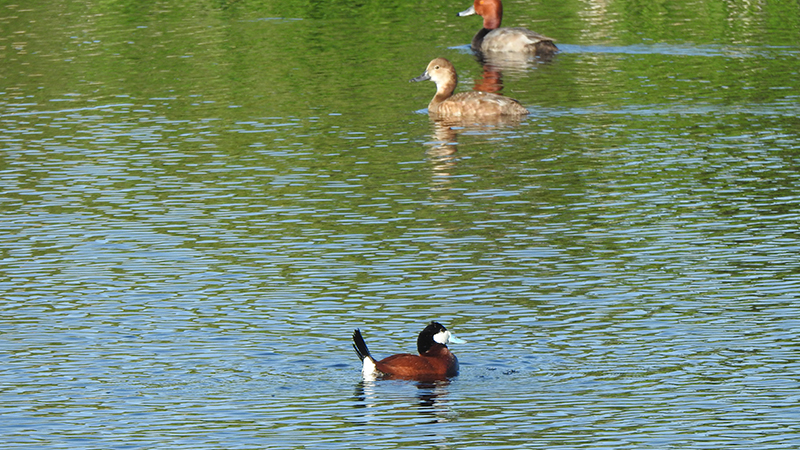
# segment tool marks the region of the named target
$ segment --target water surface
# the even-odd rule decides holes
[[[505,25],[525,25],[557,38],[562,51],[554,60],[481,66],[466,48],[480,21],[454,17],[467,6],[444,3],[293,5],[170,2],[153,5],[7,5],[1,18],[0,183],[4,227],[0,228],[1,431],[7,447],[20,448],[616,448],[796,448],[800,444],[797,294],[800,285],[798,87],[797,9],[780,2],[757,6],[695,2],[645,7],[629,3],[505,4]],[[349,335],[360,327],[376,356],[414,350],[416,334],[434,318],[469,342],[452,347],[462,363],[461,374],[449,383],[362,382]],[[423,111],[434,91],[433,83],[408,83],[436,56],[448,57],[458,68],[462,91],[489,84],[526,105],[532,114],[520,123],[434,124]]]

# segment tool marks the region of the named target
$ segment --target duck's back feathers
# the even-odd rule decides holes
[[[530,112],[520,104],[517,100],[507,97],[491,93],[476,91],[457,93],[444,101],[435,104],[432,102],[429,106],[429,112],[444,116],[478,116],[525,115]]]
[[[479,32],[473,40],[473,49],[484,53],[505,52],[511,52],[526,53],[534,55],[552,55],[558,51],[553,39],[525,28],[515,27],[510,28],[499,28],[483,33]]]
[[[459,365],[456,356],[447,350],[446,346],[438,345],[435,349],[421,356],[406,354],[396,354],[376,362],[376,368],[380,373],[389,375],[394,378],[411,378],[420,380],[433,379],[438,379],[442,377],[451,377],[457,375],[459,370]]]

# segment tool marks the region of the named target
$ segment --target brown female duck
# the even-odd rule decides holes
[[[457,75],[454,66],[446,58],[436,58],[430,62],[422,75],[411,80],[413,82],[431,80],[435,82],[437,91],[428,106],[428,110],[431,115],[442,117],[480,117],[503,116],[518,116],[525,115],[530,112],[516,100],[498,94],[476,91],[464,92],[452,95],[457,85]]]

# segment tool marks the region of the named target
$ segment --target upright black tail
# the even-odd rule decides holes
[[[363,361],[365,357],[371,357],[370,352],[361,334],[359,329],[355,329],[353,336],[353,340],[354,342],[353,347],[361,361]]]

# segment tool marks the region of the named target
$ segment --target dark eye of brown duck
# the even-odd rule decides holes
[[[438,65],[434,67],[434,70],[438,70],[440,68]]]

